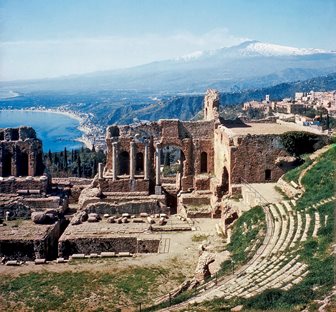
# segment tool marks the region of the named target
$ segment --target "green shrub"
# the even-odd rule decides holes
[[[292,155],[299,156],[306,153],[311,153],[325,145],[324,139],[319,135],[301,131],[292,131],[281,134],[281,141],[286,150]]]

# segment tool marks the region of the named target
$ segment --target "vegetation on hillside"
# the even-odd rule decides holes
[[[245,263],[252,257],[254,253],[261,244],[263,239],[265,235],[266,229],[265,214],[261,206],[257,206],[243,213],[241,217],[234,224],[231,238],[231,242],[227,245],[227,249],[231,254],[231,260],[226,261],[222,265],[222,270],[227,270],[227,267],[231,267],[230,264],[238,265]]]
[[[304,163],[297,167],[289,171],[283,176],[284,180],[288,182],[293,181],[297,183],[300,175],[303,170],[304,170],[312,164],[312,160],[310,159],[308,153],[301,158],[304,160]]]
[[[322,147],[326,144],[326,140],[322,137],[316,134],[300,131],[289,131],[281,134],[281,141],[286,151],[292,155],[296,156],[300,156],[307,153],[311,153],[317,150]]]
[[[62,152],[49,152],[44,154],[44,161],[47,171],[54,177],[71,177],[69,176],[88,178],[92,178],[96,175],[98,168],[98,163],[105,163],[106,159],[104,152],[100,150],[96,151],[94,147],[91,150],[83,147],[82,149],[78,150],[67,151],[66,147]]]

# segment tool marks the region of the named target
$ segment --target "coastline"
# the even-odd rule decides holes
[[[1,109],[1,111],[19,111],[34,112],[51,113],[64,115],[79,122],[79,126],[76,128],[82,133],[83,133],[81,137],[74,139],[74,141],[80,142],[84,144],[86,148],[92,149],[93,143],[90,139],[89,136],[91,132],[90,128],[86,123],[89,117],[85,116],[81,116],[77,113],[76,112],[63,110],[46,108],[45,109],[41,108],[32,109],[34,108],[15,109],[11,108],[12,109],[8,109],[4,108],[6,109]]]

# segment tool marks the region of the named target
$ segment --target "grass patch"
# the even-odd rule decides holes
[[[285,192],[278,186],[276,186],[278,185],[274,186],[274,189],[286,200],[290,199],[289,198]]]
[[[259,239],[265,234],[266,229],[265,216],[264,212],[262,208],[258,206],[253,208],[248,211],[243,213],[241,217],[238,219],[234,225],[232,233],[231,242],[227,247],[227,250],[231,252],[232,258],[235,263],[239,263],[243,262],[247,260],[247,254],[246,250],[254,244],[252,243]]]
[[[305,157],[303,157],[304,161],[304,163],[294,169],[291,170],[287,172],[284,176],[284,180],[288,182],[295,181],[293,182],[298,183],[298,180],[300,175],[302,171],[311,165],[313,161],[309,158],[309,155],[305,155]]]
[[[192,241],[195,242],[202,242],[208,239],[209,235],[203,234],[196,234],[192,236]]]
[[[306,190],[302,197],[298,200],[297,204],[298,208],[305,208],[324,199],[328,198],[335,195],[336,189],[335,183],[336,171],[336,145],[334,145],[325,153],[319,157],[319,162],[309,170],[302,180],[302,184],[303,184]]]
[[[13,311],[30,309],[34,311],[82,311],[84,306],[87,311],[114,311],[119,308],[127,306],[135,308],[139,302],[144,304],[151,301],[152,293],[159,294],[158,287],[168,278],[175,278],[168,275],[168,270],[158,267],[143,268],[141,267],[134,267],[113,273],[95,272],[68,272],[58,273],[52,272],[23,274],[14,278],[7,277],[0,280],[0,310]]]
[[[231,239],[231,243],[228,244],[226,249],[231,252],[231,259],[223,262],[218,273],[219,276],[231,273],[237,268],[251,259],[254,253],[259,247],[261,244],[266,231],[265,215],[261,206],[257,206],[244,213],[236,222],[234,225]]]

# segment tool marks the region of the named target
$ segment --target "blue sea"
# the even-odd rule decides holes
[[[52,113],[48,112],[39,112],[15,110],[11,111],[7,110],[0,111],[0,128],[26,126],[32,126],[36,131],[37,137],[42,140],[43,146],[43,150],[48,153],[49,149],[53,152],[62,151],[66,147],[68,150],[81,148],[83,144],[80,142],[75,141],[75,139],[81,137],[82,133],[77,127],[79,126],[79,121],[63,114]]]

